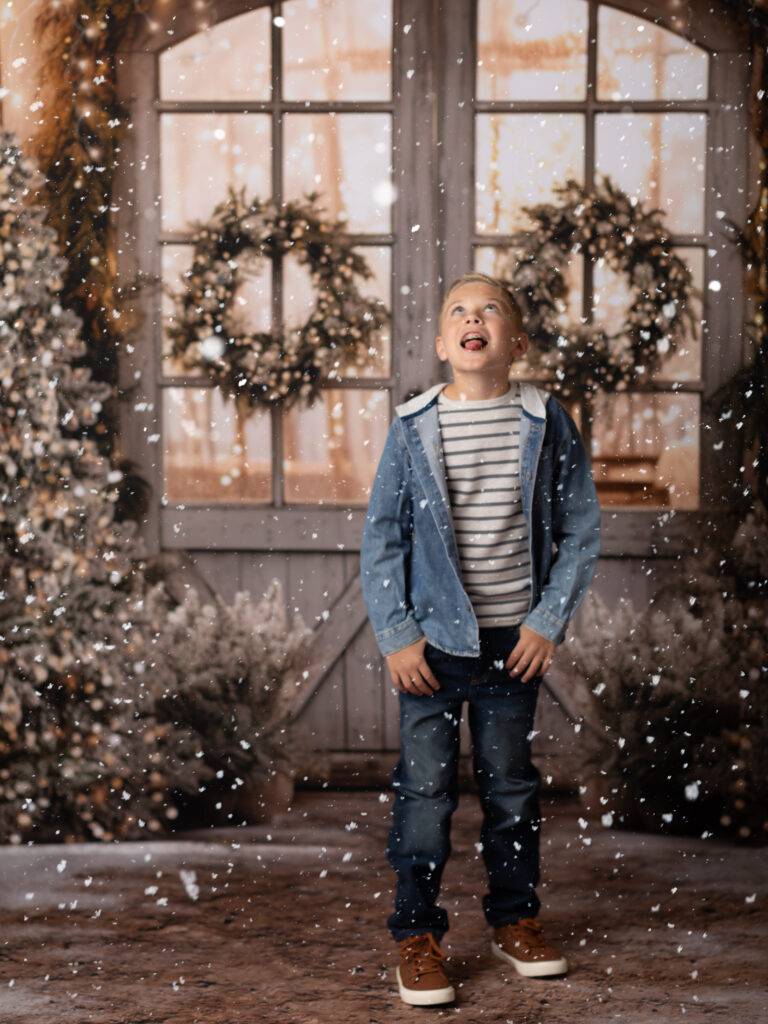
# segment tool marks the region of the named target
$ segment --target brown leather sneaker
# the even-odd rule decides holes
[[[526,918],[512,924],[494,929],[494,938],[491,944],[492,953],[502,960],[513,965],[518,973],[527,977],[543,977],[566,974],[568,967],[567,960],[548,944],[543,935],[541,925],[537,920]]]
[[[415,936],[399,941],[400,961],[397,971],[397,978],[400,997],[405,1004],[417,1006],[428,1006],[452,1002],[455,997],[454,988],[450,985],[442,966],[446,958],[431,932]]]

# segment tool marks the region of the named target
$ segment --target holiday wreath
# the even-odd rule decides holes
[[[248,408],[289,406],[301,397],[311,402],[317,396],[322,380],[339,376],[345,365],[363,366],[377,353],[378,333],[388,318],[381,301],[361,295],[354,280],[373,276],[366,262],[345,236],[343,223],[325,220],[316,195],[308,196],[305,203],[291,202],[279,206],[270,201],[246,201],[243,194],[233,192],[215,208],[210,221],[196,225],[193,237],[194,255],[183,292],[174,296],[177,313],[169,327],[174,353],[188,369],[203,370],[226,394],[246,401]],[[234,309],[239,287],[258,261],[284,257],[291,254],[308,269],[316,302],[304,323],[297,327],[258,331],[246,330]]]
[[[554,190],[559,201],[527,208],[536,228],[515,237],[514,248],[503,273],[524,308],[527,330],[536,341],[533,358],[544,368],[553,370],[566,396],[583,397],[597,390],[620,390],[649,378],[663,360],[694,327],[690,306],[693,292],[690,269],[675,253],[660,210],[648,211],[604,176],[589,191],[572,180]],[[585,317],[573,323],[564,323],[569,289],[564,269],[573,254],[582,254],[587,260],[606,263],[625,278],[632,299],[620,329],[614,333]]]

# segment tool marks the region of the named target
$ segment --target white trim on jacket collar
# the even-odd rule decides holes
[[[520,384],[521,402],[524,410],[530,415],[536,418],[543,419],[546,415],[546,404],[550,397],[548,393],[532,384],[524,382]],[[398,417],[405,418],[420,412],[434,401],[438,395],[447,385],[446,383],[439,383],[426,391],[397,406],[395,411]]]

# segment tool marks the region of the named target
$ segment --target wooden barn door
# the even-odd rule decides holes
[[[360,595],[358,561],[366,498],[395,404],[438,378],[433,344],[443,283],[472,265],[496,273],[525,220],[525,207],[554,198],[554,187],[569,177],[589,183],[596,173],[611,173],[626,190],[666,209],[675,239],[704,295],[706,277],[734,284],[727,292],[738,297],[738,255],[730,247],[706,248],[717,232],[721,198],[703,200],[707,174],[737,208],[733,167],[746,167],[745,132],[729,112],[741,106],[746,83],[732,73],[731,53],[743,45],[706,15],[691,28],[691,41],[674,34],[675,17],[659,13],[658,24],[643,20],[644,4],[573,0],[558,7],[562,15],[552,23],[545,8],[515,0],[292,0],[271,4],[230,0],[200,6],[172,0],[156,6],[158,23],[142,21],[120,60],[120,91],[132,115],[119,169],[118,238],[123,278],[145,282],[136,294],[136,335],[123,358],[124,448],[153,487],[145,534],[152,550],[179,551],[210,587],[229,600],[240,589],[259,595],[278,578],[288,605],[316,629],[316,658],[301,694],[300,723],[345,781],[384,777],[398,747],[396,703],[385,678]],[[316,191],[331,218],[345,217],[350,236],[374,271],[373,287],[393,311],[391,324],[368,367],[328,382],[314,407],[247,415],[203,378],[190,375],[168,355],[164,288],[179,289],[190,260],[190,224],[207,217],[229,188],[283,202]],[[698,507],[700,470],[712,456],[699,447],[702,374],[736,359],[739,303],[706,305],[708,362],[698,341],[675,356],[674,374],[608,407],[591,441],[597,470],[628,459],[624,437],[638,437],[635,420],[654,432],[641,437],[652,463],[654,499],[679,513]],[[641,583],[641,558],[658,555],[658,532],[670,532],[645,504],[606,516],[603,549],[615,569],[610,586],[626,589],[627,573]],[[312,288],[287,259],[263,267],[244,296],[246,316],[258,327],[288,320],[307,305]],[[598,293],[606,307],[622,303],[621,289],[586,263],[572,283],[577,316],[598,316]],[[561,720],[568,696],[553,677],[537,728],[556,762],[575,732]],[[601,496],[605,503],[631,505],[633,490],[607,479]],[[616,47],[632,56],[619,65],[611,56]],[[655,91],[646,96],[650,67]]]

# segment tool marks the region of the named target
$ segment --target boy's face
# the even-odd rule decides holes
[[[511,365],[528,350],[528,339],[510,305],[499,289],[481,282],[471,282],[456,289],[450,296],[440,320],[440,336],[436,339],[437,354],[442,361],[449,361],[455,375],[497,376],[501,373],[508,374]]]

